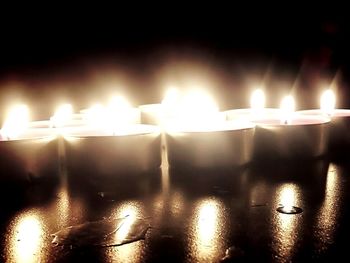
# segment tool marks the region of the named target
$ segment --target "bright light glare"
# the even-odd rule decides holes
[[[262,89],[257,89],[252,93],[250,102],[251,108],[252,110],[257,111],[262,110],[265,106],[265,95]]]
[[[178,111],[178,115],[177,117],[181,124],[186,127],[193,127],[197,128],[210,127],[217,121],[219,110],[217,105],[212,97],[208,94],[202,91],[192,91],[183,97],[180,103]]]
[[[272,227],[273,231],[274,246],[272,248],[276,251],[282,256],[289,261],[292,255],[296,245],[300,237],[300,229],[302,222],[302,218],[298,218],[298,217],[281,213],[276,213],[275,221],[273,219],[274,226]],[[284,183],[277,187],[276,192],[276,205],[283,206],[283,211],[290,212],[294,210],[293,206],[300,206],[302,203],[299,187],[293,183]]]
[[[87,110],[86,114],[84,117],[87,122],[87,123],[89,126],[97,128],[102,127],[106,128],[108,125],[109,120],[108,119],[108,112],[107,110],[103,105],[99,104],[95,104]]]
[[[23,217],[18,224],[16,228],[16,239],[14,243],[15,244],[14,248],[14,252],[15,258],[19,262],[35,262],[38,258],[37,254],[41,252],[40,251],[43,241],[43,231],[41,223],[38,218],[34,215],[28,215],[30,216]]]
[[[25,105],[17,105],[10,110],[8,115],[0,132],[1,132],[2,136],[6,137],[9,139],[17,138],[20,135],[28,128],[29,124],[29,110],[27,106]]]
[[[285,124],[290,124],[291,122],[292,117],[295,110],[295,103],[294,98],[290,95],[285,97],[284,97],[281,102],[280,108],[281,112],[281,122]]]
[[[55,127],[62,127],[66,125],[72,119],[73,115],[73,108],[71,104],[64,104],[60,106],[59,106],[57,110],[55,112],[54,116],[52,117],[51,118],[52,125]]]
[[[225,230],[223,228],[224,223],[223,221],[224,209],[223,205],[219,200],[211,198],[207,198],[201,200],[196,206],[193,212],[194,216],[193,225],[194,230],[190,240],[191,245],[191,249],[193,249],[193,254],[198,262],[216,262],[215,258],[217,258],[219,253],[222,253],[222,241],[225,234]]]
[[[279,194],[280,194],[280,205],[281,203],[286,211],[291,211],[296,203],[297,201],[296,192],[295,188],[293,184],[288,184],[284,185]]]
[[[137,218],[142,215],[142,208],[139,203],[134,201],[130,201],[132,202],[127,202],[121,206],[118,210],[117,214],[117,218],[124,218],[121,225],[117,225],[118,229],[115,234],[115,240],[117,243],[124,242],[129,239],[133,236],[134,229],[133,225],[137,222]],[[114,252],[117,262],[141,262],[140,258],[142,251],[142,247],[139,242],[136,242],[121,246]]]
[[[201,205],[199,209],[198,222],[197,221],[198,233],[198,238],[201,244],[207,245],[211,245],[210,244],[215,236],[216,230],[217,232],[218,217],[217,204],[213,201],[209,201],[202,204]]]
[[[117,241],[121,241],[125,239],[128,236],[132,226],[136,221],[142,212],[139,203],[138,203],[134,201],[130,201],[132,202],[127,202],[121,205],[116,213],[118,218],[123,218],[123,220],[122,224],[116,232],[115,234],[115,238]]]
[[[132,121],[132,115],[133,109],[128,101],[122,96],[116,96],[111,99],[111,100],[108,107],[109,112],[108,115],[109,122],[108,126],[112,133],[115,134],[122,133],[122,131],[125,127],[125,125],[130,124]]]
[[[330,89],[327,90],[322,93],[320,101],[320,107],[321,109],[325,114],[332,115],[333,112],[335,108],[336,101],[336,97],[334,92]]]
[[[109,104],[109,110],[115,113],[119,113],[119,114],[124,111],[122,110],[128,109],[132,108],[131,107],[130,103],[122,96],[113,96]]]
[[[171,88],[166,91],[163,101],[162,99],[162,105],[166,107],[170,107],[175,105],[178,101],[179,97],[179,91],[175,88]]]

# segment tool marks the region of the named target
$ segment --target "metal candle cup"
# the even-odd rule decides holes
[[[98,176],[114,176],[118,174],[126,175],[134,173],[136,174],[158,169],[161,163],[160,146],[160,133],[157,127],[149,125],[139,125],[128,126],[120,135],[113,135],[105,131],[96,129],[92,129],[88,127],[72,128],[63,129],[65,145],[66,157],[68,172],[77,173],[89,173]]]
[[[330,115],[331,121],[329,128],[328,148],[331,153],[340,153],[348,151],[350,148],[350,132],[349,134],[350,126],[350,110],[346,109],[334,109]],[[298,111],[297,113],[304,116],[316,116],[325,115],[323,111],[319,109],[313,109],[315,110],[310,110]]]
[[[33,179],[42,179],[45,177],[54,177],[58,175],[58,170],[59,166],[58,161],[58,140],[50,128],[28,128],[22,135],[15,139],[11,140],[0,139],[0,162],[1,180],[14,182],[12,181],[22,182],[29,181]]]
[[[246,123],[243,125],[236,124],[229,122],[225,122],[224,124],[212,129],[206,129],[190,130],[182,129],[175,131],[168,131],[166,134],[166,138],[169,166],[177,168],[201,168],[205,169],[227,167],[235,167],[243,165],[251,161],[254,132],[254,125],[250,123]]]
[[[312,159],[326,154],[328,126],[331,119],[321,116],[299,116],[296,118],[292,118],[291,123],[287,124],[282,124],[280,118],[272,118],[262,119],[255,121],[256,127],[254,145],[254,157],[255,159],[264,161],[268,159]]]

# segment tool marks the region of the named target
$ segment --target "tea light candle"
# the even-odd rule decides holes
[[[331,153],[341,155],[343,151],[349,150],[350,142],[350,135],[349,131],[350,127],[350,109],[335,109],[336,102],[336,98],[334,93],[331,89],[327,89],[329,90],[324,91],[321,97],[320,102],[320,109],[316,109],[299,111],[296,113],[303,116],[326,116],[330,117],[332,121],[330,122],[329,132],[328,147]]]
[[[304,159],[315,158],[323,155],[326,151],[328,126],[330,119],[324,116],[301,116],[294,113],[294,101],[291,96],[287,96],[282,101],[281,106],[280,117],[268,117],[252,121],[256,124],[256,129],[254,146],[254,158],[265,160],[270,158],[273,159]]]
[[[53,177],[58,175],[58,155],[57,137],[53,135],[51,128],[29,128],[29,111],[22,106],[14,108],[10,113],[4,124],[3,128],[0,131],[0,168],[1,180],[13,182],[14,181],[27,181],[34,178]]]
[[[198,168],[211,169],[209,168],[235,167],[247,164],[251,159],[254,131],[254,125],[247,122],[223,122],[219,124],[208,125],[207,127],[189,128],[179,126],[178,129],[167,130],[166,135],[166,139],[168,154],[168,162],[171,167],[180,168]]]
[[[254,132],[254,125],[246,121],[227,122],[214,101],[209,95],[198,91],[194,91],[185,96],[176,110],[177,114],[176,118],[168,122],[165,126],[169,165],[173,167],[189,167],[209,169],[214,168],[239,166],[250,162],[253,136]]]
[[[157,126],[136,124],[121,127],[113,132],[106,130],[87,127],[73,127],[65,129],[64,139],[68,171],[72,173],[81,173],[81,170],[93,175],[104,176],[115,176],[119,174],[127,175],[135,173],[141,173],[153,170],[159,168],[161,163],[160,140],[160,131]]]
[[[241,119],[246,120],[251,120],[249,121],[256,120],[262,118],[268,117],[279,116],[280,114],[280,109],[274,108],[265,108],[265,95],[262,89],[257,89],[252,93],[250,101],[250,108],[242,109],[234,109],[223,112],[226,116],[226,120],[230,121],[233,120]]]

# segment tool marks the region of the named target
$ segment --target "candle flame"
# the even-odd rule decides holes
[[[25,105],[18,105],[16,106],[15,106],[10,110],[8,115],[1,130],[1,135],[8,138],[9,139],[16,138],[21,134],[28,128],[29,124],[29,110],[27,106]]]
[[[55,112],[54,116],[52,116],[50,120],[51,120],[53,126],[56,127],[62,127],[66,125],[72,119],[73,115],[73,108],[71,104],[64,104],[60,106],[59,106]]]
[[[336,98],[335,93],[330,89],[326,89],[321,96],[320,103],[320,107],[322,111],[323,112],[328,115],[332,115],[333,111],[334,111],[336,102]]]
[[[169,107],[174,106],[177,102],[179,98],[179,91],[175,88],[171,88],[166,91],[163,101],[162,99],[162,105]]]
[[[265,107],[265,95],[262,89],[257,89],[252,93],[250,102],[251,108],[252,109],[257,112],[261,110]]]
[[[282,99],[280,107],[281,113],[281,122],[285,124],[290,124],[291,122],[292,117],[295,110],[295,103],[294,99],[290,94]]]
[[[126,98],[122,96],[114,96],[111,100],[108,106],[108,129],[115,135],[120,134],[124,134],[126,126],[135,123],[139,123],[140,113],[138,109],[133,108]]]
[[[194,127],[198,128],[208,127],[212,127],[217,120],[218,115],[219,111],[218,107],[213,98],[208,94],[202,91],[192,91],[182,98],[178,110],[178,119],[183,126],[188,127]]]
[[[123,110],[132,108],[130,104],[125,97],[118,95],[120,96],[115,96],[111,98],[109,105],[110,112],[111,111],[115,113],[119,113],[123,112]]]
[[[86,115],[84,118],[89,126],[97,128],[103,127],[107,127],[109,121],[108,119],[108,115],[107,110],[103,105],[99,104],[95,104],[87,110]]]

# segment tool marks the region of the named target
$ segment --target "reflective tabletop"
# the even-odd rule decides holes
[[[348,251],[350,212],[349,180],[350,166],[347,162],[337,163],[326,160],[314,160],[299,162],[278,162],[254,164],[238,169],[215,169],[209,170],[187,169],[170,169],[165,166],[156,171],[140,175],[119,175],[104,177],[89,171],[70,173],[62,168],[60,177],[52,180],[32,181],[24,185],[14,185],[3,182],[1,194],[1,261],[8,262],[222,262],[256,261],[261,262],[297,262],[342,261],[349,257]],[[116,220],[125,216],[149,221],[149,227],[142,238],[116,246],[81,246],[52,244],[53,234],[67,227],[102,220]]]

